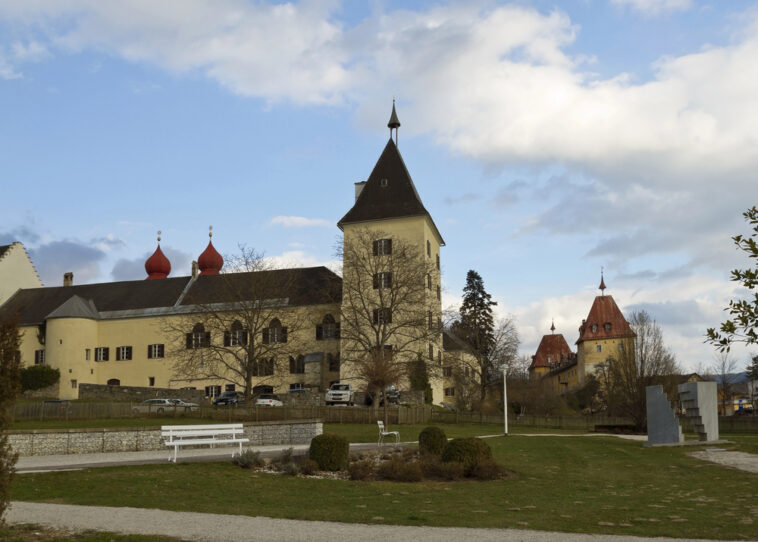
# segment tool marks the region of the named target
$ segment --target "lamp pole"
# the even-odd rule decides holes
[[[507,369],[507,365],[503,363],[502,367],[503,373],[503,391],[504,413],[504,435],[507,436],[508,434],[508,420],[507,397],[506,375]]]

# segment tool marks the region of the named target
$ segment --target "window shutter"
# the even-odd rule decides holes
[[[378,289],[379,287],[379,275],[375,273],[374,275],[373,273],[373,287],[374,289]]]
[[[104,349],[104,361],[108,361],[109,359],[109,349],[110,348],[106,347]]]
[[[378,324],[379,319],[378,314],[378,309],[374,309],[373,312],[373,322],[374,324]]]
[[[291,374],[296,372],[296,363],[295,359],[291,356],[289,358],[289,371]]]
[[[386,286],[387,288],[391,288],[392,286],[392,273],[390,272],[388,273],[386,273]]]
[[[206,347],[210,346],[211,342],[211,334],[210,332],[206,332],[204,335],[204,345],[202,345]]]
[[[337,322],[335,325],[335,338],[338,339],[340,338],[340,322]]]
[[[229,331],[224,331],[224,343],[223,343],[225,347],[229,347],[231,344],[231,335]]]
[[[392,239],[387,239],[386,242],[387,245],[386,254],[392,254]]]
[[[282,327],[281,330],[281,341],[282,343],[286,343],[287,341],[287,327]]]
[[[269,344],[269,331],[267,328],[262,330],[262,340],[263,344]]]
[[[248,342],[248,333],[247,331],[243,331],[242,334],[242,344],[245,346],[247,346]]]
[[[122,359],[121,354],[121,348],[117,348],[116,351],[116,360],[119,361]]]
[[[323,326],[321,325],[316,325],[316,340],[322,340],[323,338]]]
[[[193,345],[193,337],[192,333],[187,333],[186,336],[186,347],[187,349],[191,349]]]
[[[392,323],[392,313],[390,308],[386,308],[385,310],[384,308],[385,323]]]
[[[151,346],[153,345],[148,345],[147,348],[147,358],[149,359],[153,357],[152,354],[152,350]]]
[[[373,241],[373,254],[374,256],[378,255],[378,241]]]

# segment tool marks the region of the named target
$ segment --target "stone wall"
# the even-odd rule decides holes
[[[64,431],[54,430],[8,431],[9,442],[12,448],[22,456],[80,454],[92,453],[160,450],[168,449],[162,444],[160,427],[147,427],[132,429],[73,429]],[[305,420],[303,421],[263,422],[252,424],[244,424],[244,436],[250,439],[250,446],[284,444],[309,444],[312,438],[323,432],[323,423],[318,420]]]
[[[22,398],[27,399],[57,399],[59,395],[60,382],[56,382],[56,383],[44,388],[36,390],[29,390],[22,392]]]
[[[80,383],[79,386],[79,399],[96,399],[112,401],[125,401],[140,402],[152,398],[177,398],[186,401],[201,404],[207,403],[204,394],[204,390],[192,389],[174,389],[150,387],[122,386],[112,386],[97,384]]]

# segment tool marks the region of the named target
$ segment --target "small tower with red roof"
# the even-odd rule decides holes
[[[199,257],[197,263],[200,271],[200,275],[215,275],[219,273],[223,266],[223,257],[217,252],[212,243],[212,225],[209,228],[209,242],[206,248]]]
[[[170,262],[162,251],[160,246],[161,236],[161,231],[158,231],[158,238],[157,236],[158,245],[155,251],[145,262],[145,268],[147,275],[146,280],[159,279],[165,279],[170,274],[171,268]]]

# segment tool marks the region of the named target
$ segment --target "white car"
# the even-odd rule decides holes
[[[272,394],[262,394],[257,397],[255,404],[257,406],[279,407],[283,406],[283,403],[278,395]]]
[[[161,414],[165,412],[191,411],[200,409],[198,405],[194,403],[188,403],[178,399],[157,398],[155,399],[148,399],[139,404],[132,407],[132,413],[154,413]]]
[[[183,400],[179,399],[170,399],[174,406],[178,410],[191,411],[195,411],[199,410],[199,405],[195,403],[187,402]]]

